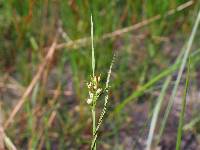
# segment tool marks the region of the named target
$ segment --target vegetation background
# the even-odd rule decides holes
[[[111,76],[108,108],[98,139],[97,149],[111,149],[118,150],[145,149],[151,123],[158,97],[165,86],[165,78],[170,78],[167,88],[164,92],[152,144],[152,149],[175,149],[179,120],[184,92],[187,69],[183,73],[177,92],[173,100],[173,104],[162,136],[158,139],[166,109],[178,75],[177,71],[182,61],[182,51],[188,40],[200,8],[200,1],[196,0],[133,0],[106,0],[102,1],[92,0],[0,0],[0,121],[1,125],[0,146],[22,149],[89,149],[92,135],[91,117],[90,110],[86,101],[88,92],[86,84],[92,74],[91,63],[90,15],[93,14],[94,30],[94,46],[96,58],[96,74],[101,74],[102,84],[106,81],[107,73],[114,53],[116,57]],[[199,90],[200,84],[199,43],[200,31],[198,27],[190,52],[190,80],[185,113],[185,120],[181,148],[187,150],[195,150],[200,149],[200,130],[199,126],[200,122],[199,112],[200,108],[200,97]],[[103,107],[103,101],[98,101],[97,116]]]

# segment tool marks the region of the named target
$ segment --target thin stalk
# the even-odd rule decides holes
[[[107,110],[107,105],[109,97],[108,95],[109,89],[109,85],[111,73],[113,64],[115,59],[115,55],[114,54],[109,70],[107,76],[105,91],[106,94],[104,100],[104,106],[100,115],[99,119],[97,123],[97,127],[95,123],[95,132],[93,129],[93,138],[91,148],[92,150],[94,146],[95,149],[96,142],[98,135],[98,131],[102,123]]]
[[[93,134],[93,140],[95,138],[96,124],[96,115],[95,108],[92,108],[92,114],[93,128],[92,130]],[[97,143],[94,143],[94,147],[92,143],[91,148],[93,150],[96,150],[96,144]]]
[[[95,75],[95,60],[94,47],[94,41],[93,28],[93,19],[91,14],[91,36],[92,50],[92,68],[93,78]]]
[[[95,76],[95,61],[94,46],[94,42],[93,27],[93,19],[91,14],[91,36],[92,52],[92,69],[93,79]],[[95,138],[96,126],[96,111],[95,113],[96,105],[96,100],[97,100],[95,96],[94,95],[92,102],[93,100],[92,105],[92,125],[93,123],[92,127],[93,139]],[[96,141],[93,146],[93,143],[91,146],[91,150],[96,150]]]
[[[186,81],[185,85],[184,94],[182,102],[182,107],[180,116],[179,121],[178,133],[177,137],[176,146],[176,150],[180,150],[181,145],[181,141],[183,129],[184,120],[184,116],[186,108],[186,99],[188,91],[190,78],[190,59],[189,57],[188,67]]]
[[[95,135],[96,127],[96,116],[95,118],[96,115],[95,108],[92,109],[92,113],[93,127],[93,137]]]
[[[148,137],[147,142],[146,150],[151,150],[151,146],[153,139],[153,137],[157,121],[161,106],[162,106],[162,103],[167,89],[172,78],[170,75],[169,77],[166,78],[168,79],[166,79],[162,89],[161,93],[158,98],[157,101],[156,105],[153,112],[153,115],[151,123]]]

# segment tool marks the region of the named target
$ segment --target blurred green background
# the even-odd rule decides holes
[[[109,106],[107,114],[112,113],[114,108],[132,93],[171,65],[175,60],[188,38],[195,20],[200,3],[196,1],[190,6],[169,16],[165,16],[169,10],[174,9],[188,0],[105,0],[103,1],[92,0],[0,0],[0,77],[1,81],[0,92],[0,96],[2,119],[2,125],[7,118],[19,99],[34,77],[38,68],[43,61],[49,48],[57,35],[57,44],[72,42],[85,37],[90,37],[90,16],[93,15],[95,40],[94,43],[96,59],[96,66],[97,74],[101,74],[103,82],[105,81],[107,72],[114,53],[116,54],[116,58],[112,74]],[[13,123],[5,131],[19,149],[89,149],[91,138],[91,119],[89,109],[86,102],[87,96],[87,92],[86,83],[89,79],[91,74],[91,45],[89,40],[87,44],[61,48],[56,51],[53,59],[47,67],[20,111],[14,119]],[[107,116],[102,127],[98,143],[99,149],[143,149],[145,139],[153,106],[162,86],[164,80],[160,80],[156,85],[153,85],[138,98],[138,104],[130,103],[114,118]],[[105,34],[133,25],[157,15],[161,15],[161,18],[141,28],[103,40],[100,38]],[[198,88],[199,78],[198,60],[192,63],[193,88]],[[193,49],[195,50],[199,48],[198,38],[200,32],[198,32],[194,42]],[[199,60],[200,56],[196,55],[195,59]],[[54,114],[53,121],[48,122]],[[102,107],[100,101],[99,113]]]

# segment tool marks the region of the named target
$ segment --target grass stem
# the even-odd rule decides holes
[[[181,115],[180,113],[179,124],[177,137],[176,146],[176,150],[180,150],[181,146],[181,141],[183,129],[184,120],[184,116],[186,108],[186,100],[189,86],[190,76],[190,59],[189,57],[188,65],[187,74],[185,86],[183,99],[182,102]]]

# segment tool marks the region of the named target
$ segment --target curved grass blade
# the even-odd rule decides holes
[[[170,75],[165,81],[160,95],[157,100],[157,102],[153,112],[153,115],[151,123],[148,137],[147,142],[146,150],[151,150],[151,146],[153,139],[153,137],[157,121],[161,106],[162,106],[162,103],[167,89],[172,78]]]
[[[200,10],[199,12],[194,25],[188,42],[187,45],[184,55],[183,59],[181,63],[181,67],[180,65],[178,76],[176,80],[175,85],[173,89],[172,94],[169,101],[164,117],[159,134],[159,138],[157,139],[160,139],[164,131],[167,120],[170,112],[173,105],[174,99],[176,96],[176,95],[178,88],[183,72],[186,65],[187,61],[191,48],[194,38],[196,34],[197,30],[200,20]]]

